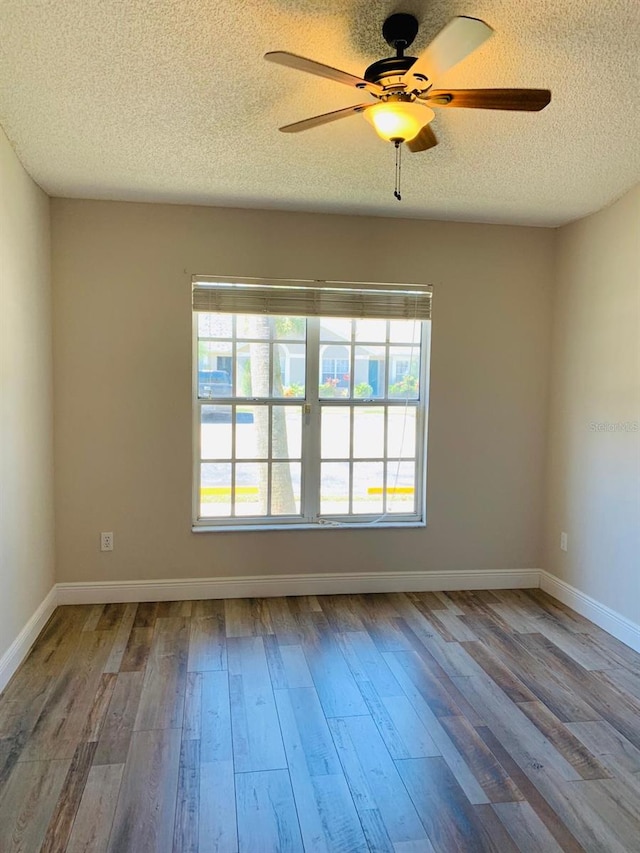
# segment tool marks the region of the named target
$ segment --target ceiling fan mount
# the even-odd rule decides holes
[[[396,13],[387,18],[384,23],[382,29],[382,33],[385,40],[390,47],[399,52],[406,50],[413,42],[418,32],[419,24],[417,20],[413,15],[402,13]]]
[[[412,15],[401,13],[391,15],[384,23],[382,30],[383,37],[390,47],[396,51],[396,56],[382,59],[371,64],[365,71],[363,76],[365,81],[376,84],[383,84],[390,78],[403,76],[412,66],[416,61],[415,57],[404,56],[404,52],[413,42],[417,34],[419,25],[417,19]],[[366,88],[364,82],[356,88]]]

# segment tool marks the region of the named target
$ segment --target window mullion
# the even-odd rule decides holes
[[[275,367],[274,358],[277,354],[275,349],[273,340],[268,341],[269,361],[269,370],[268,387],[269,391],[268,393],[269,399],[273,399],[275,391],[274,386],[274,377]],[[270,318],[270,324],[272,324],[272,318]]]
[[[349,473],[348,496],[349,515],[353,515],[353,494],[354,472],[354,429],[355,409],[353,405],[350,405],[348,410],[349,412]]]
[[[384,405],[383,444],[383,492],[382,513],[383,517],[387,513],[388,495],[388,469],[389,459],[388,444],[389,440],[388,423],[388,415],[389,409],[388,405]]]
[[[385,345],[385,352],[383,376],[383,398],[387,400],[389,396],[390,370],[390,346],[388,342]]]
[[[268,433],[267,456],[267,515],[269,518],[272,514],[272,488],[273,466],[273,419],[274,415],[272,403],[265,406],[268,413]]]
[[[232,362],[231,389],[233,397],[238,397],[238,389],[237,385],[238,381],[237,356],[237,343],[236,339],[237,327],[237,320],[235,315],[233,315],[232,320],[232,347],[231,345]]]
[[[232,444],[231,457],[230,509],[230,518],[236,517],[236,478],[237,470],[236,447],[237,415],[237,409],[235,401],[231,406],[231,419],[232,427],[231,440]],[[231,380],[232,392],[234,400],[239,396],[238,381],[237,350],[237,317],[233,314],[232,321],[232,375]]]
[[[355,392],[356,347],[356,321],[351,318],[351,330],[349,351],[349,385],[348,389],[349,397],[349,448],[348,471],[348,509],[349,515],[353,515],[353,494],[354,472],[354,428],[355,410],[353,404]]]
[[[230,514],[233,518],[236,514],[236,483],[237,463],[236,442],[237,420],[237,407],[235,403],[231,406],[231,423],[232,427],[231,436],[231,471],[230,500],[231,504],[230,509]]]
[[[303,512],[306,521],[316,521],[320,510],[320,476],[321,408],[319,400],[320,338],[320,319],[310,316],[307,321],[305,402],[306,406],[303,416],[302,453]]]

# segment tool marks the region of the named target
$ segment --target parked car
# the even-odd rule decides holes
[[[198,374],[198,394],[199,398],[204,399],[222,397],[230,397],[232,394],[232,385],[230,376],[228,372],[221,370],[201,370]]]

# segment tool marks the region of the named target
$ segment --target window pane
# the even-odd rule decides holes
[[[353,514],[382,514],[383,508],[383,462],[354,462],[353,469]]]
[[[236,315],[236,334],[237,338],[258,339],[269,339],[271,336],[271,324],[269,315]]]
[[[200,337],[232,338],[233,316],[229,314],[210,313],[200,312],[198,315],[198,333]]]
[[[350,450],[350,409],[346,407],[335,407],[324,406],[321,412],[321,458],[348,458]]]
[[[230,370],[232,349],[231,342],[205,341],[200,341],[198,347],[198,396],[202,399],[208,399],[218,397],[228,397],[232,396],[231,374]]]
[[[320,357],[319,398],[341,398],[348,397],[350,392],[351,350],[349,345],[332,345],[320,346]]]
[[[414,457],[416,453],[416,408],[412,406],[389,407],[388,412],[387,441],[387,457]]]
[[[272,396],[277,398],[288,397],[305,398],[305,372],[306,368],[305,351],[305,344],[278,344],[274,345],[273,362],[273,387]]]
[[[354,408],[354,457],[365,458],[382,458],[384,454],[384,407],[370,408]]]
[[[323,342],[345,342],[347,343],[351,341],[351,332],[352,322],[350,319],[334,318],[320,318],[320,340]]]
[[[321,463],[321,484],[320,507],[321,514],[349,514],[349,462],[337,462],[335,463]]]
[[[302,454],[301,446],[302,434],[302,408],[291,406],[272,406],[272,457],[276,459],[301,458]]]
[[[272,466],[271,503],[271,514],[276,515],[287,515],[294,514],[299,515],[301,511],[301,464],[297,462],[275,462]]]
[[[232,411],[231,406],[210,406],[206,405],[201,407],[201,458],[206,459],[230,459],[232,454]]]
[[[336,378],[329,378],[319,386],[319,399],[346,398],[349,396],[349,379],[340,380]],[[348,377],[348,373],[344,375]]]
[[[387,513],[414,513],[415,501],[415,463],[406,461],[398,462],[388,462],[387,469]]]
[[[374,386],[364,379],[355,383],[353,396],[357,399],[374,399],[376,395],[374,393]],[[373,380],[379,388],[377,378]],[[381,369],[379,366],[377,369]]]
[[[201,517],[225,517],[231,515],[231,464],[223,463],[203,463],[201,467],[200,512]]]
[[[273,324],[273,335],[276,340],[300,340],[304,341],[306,337],[306,319],[302,317],[294,317],[276,316],[272,318]]]
[[[236,437],[236,459],[268,459],[269,433],[269,409],[267,405],[262,406],[237,406],[236,411],[236,421],[235,425]]]
[[[390,323],[390,343],[413,343],[420,344],[421,322],[410,320],[392,320]]]
[[[266,463],[237,463],[236,468],[235,499],[235,516],[264,516],[267,512],[267,500],[268,488],[267,471],[268,467]]]
[[[389,398],[417,399],[419,395],[419,373],[420,347],[391,347],[389,351]]]
[[[384,343],[386,340],[386,335],[387,321],[376,319],[361,319],[355,321],[355,341],[378,342]]]
[[[250,397],[265,398],[270,396],[270,347],[268,343],[255,343],[239,342],[237,348],[236,397]]]
[[[372,346],[357,346],[355,350],[354,393],[355,398],[381,398],[385,396],[384,385],[385,355],[385,348]]]

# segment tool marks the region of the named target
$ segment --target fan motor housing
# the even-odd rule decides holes
[[[364,73],[364,79],[373,83],[381,83],[385,78],[403,76],[412,66],[416,61],[416,57],[400,56],[396,56],[383,59],[375,62],[368,67]]]

